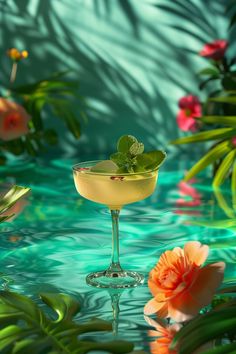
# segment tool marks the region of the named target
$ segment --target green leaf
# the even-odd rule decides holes
[[[184,179],[186,181],[190,180],[191,178],[200,172],[204,169],[209,165],[216,161],[218,159],[231,150],[229,146],[229,142],[228,141],[224,141],[224,142],[218,144],[202,157],[187,173]]]
[[[137,164],[142,167],[146,170],[150,170],[158,167],[163,163],[166,157],[166,153],[165,152],[156,150],[156,151],[147,152],[137,156]]]
[[[116,152],[118,153],[115,153],[111,155],[110,154],[110,158],[117,166],[121,167],[123,166],[128,162],[127,155],[121,152]]]
[[[99,350],[106,351],[110,353],[125,353],[129,352],[134,348],[131,343],[123,341],[106,342],[102,341],[90,341],[80,340],[79,336],[82,334],[97,331],[105,331],[113,329],[111,323],[103,320],[93,319],[87,322],[79,324],[72,321],[72,317],[78,313],[80,306],[77,300],[65,294],[55,294],[45,293],[41,295],[42,300],[46,303],[57,316],[57,320],[45,315],[41,308],[35,304],[32,300],[25,296],[15,293],[4,291],[0,291],[0,324],[2,328],[0,331],[0,350],[4,348],[10,353],[15,354],[40,354],[44,353],[83,354],[87,353],[93,350]],[[8,325],[10,320],[14,320],[13,324]],[[3,327],[6,320],[9,322]]]
[[[13,346],[15,342],[24,336],[25,333],[23,332],[26,332],[21,330],[23,329],[18,326],[14,325],[10,325],[0,330],[0,350],[4,350],[5,349]],[[27,334],[30,333],[29,330]]]
[[[232,150],[227,154],[221,163],[216,172],[216,174],[213,181],[213,187],[219,187],[224,181],[235,159],[236,150]]]
[[[215,67],[208,67],[204,69],[202,69],[199,73],[199,75],[206,76],[208,76],[219,77],[219,73],[220,74],[218,69]]]
[[[136,156],[142,154],[144,150],[144,144],[142,143],[136,142],[132,144],[129,150],[130,154],[134,156]]]
[[[236,227],[236,220],[234,219],[223,219],[219,220],[213,220],[209,221],[205,220],[189,220],[189,222],[191,225],[202,226],[209,228],[222,229],[232,229]]]
[[[231,183],[232,198],[232,202],[234,210],[236,210],[236,161],[234,161],[232,172]]]
[[[61,103],[54,103],[53,105],[53,109],[56,115],[65,122],[70,131],[73,135],[74,137],[78,139],[80,137],[81,133],[81,129],[80,124],[77,117],[74,114],[68,107],[60,102]]]
[[[29,192],[30,188],[29,188],[18,186],[13,186],[0,200],[0,214],[3,212],[7,211],[9,209],[22,197],[27,193]]]
[[[217,294],[234,293],[236,293],[236,284],[235,286],[231,285],[233,286],[228,286],[221,289],[217,291]]]
[[[236,352],[236,342],[228,344],[217,346],[216,348],[206,351],[205,350],[203,354],[235,354]]]
[[[133,144],[138,142],[136,138],[133,136],[129,135],[125,135],[121,137],[120,137],[117,144],[117,148],[118,152],[124,153],[128,153],[129,152],[131,147]]]
[[[225,76],[222,80],[222,85],[224,89],[224,90],[228,91],[229,90],[236,90],[236,82],[235,77],[232,76],[232,72],[230,78],[229,76]]]
[[[170,142],[172,144],[184,144],[196,142],[208,141],[212,140],[229,138],[235,135],[236,135],[236,129],[228,128],[220,128],[218,129],[210,130],[205,132],[201,132],[194,135],[177,139]]]
[[[191,354],[198,348],[202,345],[208,342],[217,338],[224,338],[226,334],[231,334],[235,331],[236,323],[236,306],[233,306],[229,308],[224,308],[221,310],[215,310],[210,312],[205,315],[200,316],[194,319],[181,329],[175,336],[173,341],[172,341],[170,349],[173,349],[177,343],[180,349],[179,354]]]
[[[212,124],[220,124],[233,127],[236,127],[236,116],[204,116],[200,118],[201,121],[205,123]]]
[[[232,104],[236,104],[236,96],[221,96],[219,97],[209,98],[209,101],[217,102],[222,103]]]
[[[73,316],[77,314],[80,310],[80,305],[77,299],[74,298],[66,294],[61,294],[41,293],[40,296],[44,303],[45,303],[50,307],[56,311],[58,315],[58,320],[57,318],[56,322],[60,322],[63,320],[71,320]]]
[[[44,138],[47,143],[51,145],[53,145],[57,143],[58,141],[58,137],[56,131],[52,129],[48,129],[44,131]]]

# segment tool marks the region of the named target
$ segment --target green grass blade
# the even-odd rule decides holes
[[[236,116],[221,116],[217,115],[219,116],[203,116],[199,119],[203,122],[209,124],[220,124],[233,127],[236,127]]]
[[[231,150],[230,146],[228,141],[224,141],[213,148],[206,154],[189,170],[184,179],[186,181],[187,181],[200,172],[204,169],[209,165],[216,161],[219,158]]]
[[[218,168],[215,176],[213,182],[213,187],[219,187],[224,181],[231,167],[235,160],[235,155],[236,149],[235,149],[231,151],[230,151],[223,160]]]
[[[184,144],[197,142],[208,141],[212,140],[229,138],[236,135],[236,129],[228,128],[221,128],[217,129],[211,130],[205,132],[201,132],[190,136],[177,139],[170,142],[172,144]]]

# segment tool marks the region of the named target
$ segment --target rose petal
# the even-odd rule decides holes
[[[183,322],[191,319],[198,314],[198,313],[202,306],[201,305],[190,293],[187,289],[186,291],[170,300],[168,303],[168,316],[172,318],[174,321],[179,322]]]
[[[197,241],[190,241],[185,244],[184,249],[185,256],[188,262],[192,263],[198,266],[200,266],[204,263],[208,256],[209,252],[209,248],[207,245],[203,245],[199,242]]]
[[[149,300],[145,306],[144,309],[144,314],[146,315],[150,315],[156,313],[162,309],[166,304],[165,302],[157,302],[155,298],[150,300]]]
[[[216,263],[210,264],[206,266],[199,270],[198,274],[194,282],[189,290],[193,297],[197,297],[198,301],[201,305],[201,307],[207,306],[211,301],[214,294],[216,290],[220,285],[223,279],[224,275],[225,263],[223,262]]]

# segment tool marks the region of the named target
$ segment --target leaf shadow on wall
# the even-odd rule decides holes
[[[128,133],[135,135],[144,141],[149,149],[164,146],[172,139],[176,138],[179,134],[175,121],[178,100],[180,96],[193,91],[197,95],[196,70],[194,63],[195,52],[191,43],[192,39],[200,44],[217,36],[217,30],[201,8],[202,4],[196,5],[191,1],[183,5],[180,1],[167,5],[161,0],[155,5],[145,4],[154,14],[157,23],[141,15],[142,8],[135,7],[135,1],[118,1],[116,5],[104,0],[104,5],[101,11],[101,2],[95,1],[88,10],[85,2],[63,0],[58,4],[50,0],[36,1],[33,8],[31,0],[14,1],[12,6],[6,1],[2,16],[2,22],[5,40],[4,48],[18,44],[30,51],[30,58],[19,71],[18,83],[25,81],[28,82],[45,77],[56,71],[68,68],[75,70],[73,77],[80,81],[81,92],[88,100],[88,123],[82,125],[83,133],[81,140],[76,141],[59,125],[62,137],[61,150],[66,151],[68,155],[81,154],[107,153],[114,150],[114,143],[120,135]],[[91,20],[98,17],[98,23],[109,25],[112,33],[97,28],[83,19],[82,7]],[[220,15],[223,5],[214,6],[209,2],[203,5],[213,12],[211,16]],[[114,20],[114,11],[119,11],[124,23],[129,22],[129,28]],[[161,20],[161,14],[165,15],[165,20]],[[180,44],[182,33],[184,39]],[[191,10],[194,16],[189,16]],[[175,34],[181,37],[175,38]]]

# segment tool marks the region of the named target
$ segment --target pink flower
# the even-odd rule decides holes
[[[215,40],[215,41],[210,43],[206,43],[203,48],[199,53],[201,56],[218,61],[219,60],[223,59],[225,52],[228,46],[228,42],[225,40]]]
[[[181,196],[176,202],[176,205],[180,207],[189,207],[200,206],[202,202],[201,201],[201,195],[197,190],[197,189],[190,185],[194,182],[194,180],[190,180],[189,183],[182,181],[178,184],[179,190],[179,192]]]
[[[147,316],[154,313],[163,318],[169,317],[178,322],[186,321],[197,315],[202,308],[210,303],[215,291],[222,281],[224,273],[225,263],[221,262],[210,264],[202,268],[202,266],[208,256],[209,248],[207,245],[203,245],[199,242],[195,241],[191,241],[185,244],[184,249],[177,247],[171,251],[167,251],[162,254],[159,261],[149,275],[148,284],[151,292],[154,297],[145,305],[144,312]]]
[[[233,146],[236,147],[236,136],[234,137],[233,137],[231,141]]]
[[[200,117],[201,117],[202,113],[201,105],[197,96],[190,95],[182,97],[179,101],[179,105],[180,109],[177,115],[177,123],[180,129],[184,131],[196,131],[197,129],[197,123],[195,118]]]
[[[0,139],[5,141],[9,141],[18,138],[23,135],[27,134],[29,132],[28,123],[30,117],[22,106],[16,103],[0,97]]]

